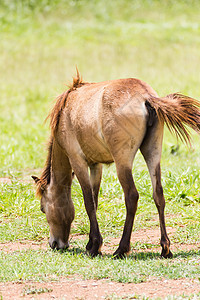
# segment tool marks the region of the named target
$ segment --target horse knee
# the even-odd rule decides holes
[[[131,189],[129,192],[127,197],[126,198],[126,203],[127,211],[131,213],[135,212],[137,208],[137,203],[139,198],[139,194],[137,190],[135,189]]]
[[[156,188],[156,193],[159,198],[162,197],[163,197],[164,193],[163,195],[163,188],[161,184],[159,185],[157,185]]]
[[[138,193],[137,189],[133,189],[131,192],[130,198],[134,200],[134,202],[138,202],[139,197],[139,193]]]
[[[155,191],[153,193],[153,198],[157,207],[157,208],[161,208],[164,209],[165,207],[165,200],[163,190],[161,183],[160,185],[157,185]]]

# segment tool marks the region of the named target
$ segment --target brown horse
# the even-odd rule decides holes
[[[33,177],[37,185],[37,193],[41,198],[41,210],[45,213],[50,229],[50,238],[49,243],[52,248],[63,249],[67,248],[71,224],[74,218],[74,208],[71,196],[72,169],[77,177],[82,189],[86,209],[90,223],[89,241],[86,247],[92,257],[101,253],[102,237],[100,233],[96,215],[98,204],[98,195],[102,173],[102,164],[108,164],[115,162],[118,177],[125,195],[126,213],[126,218],[122,237],[118,248],[113,255],[117,258],[124,257],[130,250],[130,241],[134,218],[136,212],[139,195],[135,186],[132,174],[132,164],[137,151],[140,150],[147,164],[153,187],[153,196],[159,215],[161,234],[162,257],[171,258],[170,241],[166,232],[164,212],[165,202],[161,181],[160,163],[162,146],[164,122],[179,137],[183,140],[190,143],[190,135],[186,125],[192,127],[195,131],[200,132],[200,102],[187,96],[175,93],[162,98],[158,97],[157,93],[147,84],[137,79],[132,78],[109,81],[98,83],[91,83],[83,82],[78,73],[70,89],[58,97],[55,106],[50,114],[51,136],[46,164],[40,179],[34,176]]]

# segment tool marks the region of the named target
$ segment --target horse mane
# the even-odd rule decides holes
[[[69,85],[68,84],[69,89],[60,95],[56,98],[56,102],[54,106],[49,114],[46,119],[50,118],[50,126],[53,137],[58,127],[59,122],[62,110],[65,108],[66,103],[68,96],[71,91],[75,90],[85,84],[87,83],[85,81],[84,83],[77,68],[76,69],[77,73],[75,77],[73,77],[73,83]]]
[[[41,197],[42,197],[43,192],[46,186],[50,183],[51,171],[51,162],[52,156],[53,142],[53,138],[51,135],[48,145],[48,153],[44,169],[43,170],[41,176],[37,181],[36,186],[37,184],[36,195],[36,196]]]
[[[46,186],[50,183],[51,173],[51,163],[52,157],[53,143],[54,135],[58,127],[59,122],[62,110],[63,110],[66,104],[67,99],[68,95],[71,91],[75,90],[85,84],[87,82],[83,82],[82,78],[77,68],[76,67],[77,73],[75,77],[73,77],[73,81],[71,85],[68,85],[69,89],[60,95],[56,98],[56,102],[53,108],[49,114],[46,119],[50,118],[50,125],[52,134],[48,143],[48,153],[45,165],[41,175],[41,177],[36,179],[36,183],[37,187],[36,192],[36,196],[41,197]]]

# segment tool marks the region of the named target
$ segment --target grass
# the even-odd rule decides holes
[[[39,200],[35,198],[33,185],[30,181],[30,176],[39,174],[45,160],[45,143],[49,135],[48,124],[43,123],[55,97],[63,91],[75,72],[75,64],[79,68],[85,80],[94,81],[127,77],[137,77],[149,83],[161,96],[178,91],[199,99],[200,32],[199,19],[200,6],[199,1],[153,1],[97,0],[93,1],[31,0],[9,1],[1,0],[0,5],[0,36],[1,40],[0,55],[0,122],[1,133],[0,154],[0,177],[9,177],[12,183],[0,184],[0,242],[25,240],[46,241],[49,229],[45,217],[39,210],[40,205]],[[193,148],[189,149],[165,131],[162,160],[162,178],[166,201],[167,226],[177,229],[171,236],[171,243],[182,244],[192,244],[194,249],[189,252],[177,250],[173,259],[165,261],[158,258],[160,249],[155,241],[149,242],[142,241],[134,243],[133,248],[137,251],[124,261],[113,261],[109,255],[91,260],[84,252],[86,239],[80,240],[72,238],[70,251],[62,253],[49,250],[31,250],[8,253],[2,250],[0,254],[0,281],[35,280],[59,280],[59,277],[78,274],[84,278],[102,278],[122,282],[140,282],[148,280],[153,276],[157,278],[200,278],[198,265],[200,252],[198,251],[200,226],[200,196],[199,192],[200,180],[199,168],[200,164],[200,149],[199,136],[193,134]],[[103,178],[100,193],[98,216],[101,232],[106,241],[121,237],[125,216],[125,207],[122,191],[117,178],[114,166],[104,168]],[[140,196],[134,231],[158,228],[158,218],[156,209],[151,196],[152,190],[148,173],[142,156],[138,154],[134,164],[133,173]],[[89,224],[84,207],[81,190],[78,182],[74,179],[72,194],[76,211],[76,215],[71,234],[88,234]]]
[[[37,295],[39,294],[52,292],[54,290],[45,288],[39,288],[39,289],[33,286],[26,286],[24,289],[23,296],[37,294]]]
[[[84,254],[83,250],[74,248],[73,250],[64,252],[44,251],[36,251],[32,250],[26,251],[19,251],[8,254],[2,252],[0,258],[1,266],[0,277],[1,281],[33,280],[34,281],[59,280],[59,277],[79,274],[84,279],[107,279],[124,283],[132,282],[137,283],[143,282],[149,280],[153,277],[159,279],[198,278],[199,264],[198,266],[200,252],[193,250],[187,253],[181,252],[176,254],[175,258],[172,260],[161,260],[158,253],[140,253],[132,255],[127,259],[119,261],[113,260],[107,254],[105,257],[92,259]]]

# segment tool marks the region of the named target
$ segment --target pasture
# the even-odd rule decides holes
[[[35,188],[30,175],[39,175],[46,159],[45,143],[48,139],[50,133],[48,125],[44,121],[57,95],[63,92],[73,76],[76,64],[85,81],[94,82],[120,78],[136,77],[146,81],[162,96],[175,92],[180,92],[200,100],[200,5],[199,1],[161,1],[97,0],[93,1],[35,0],[1,0],[0,5],[0,183],[0,298],[5,299],[31,298],[32,297],[50,299],[54,294],[56,299],[101,299],[158,299],[198,299],[200,295],[200,171],[200,143],[199,136],[193,132],[193,146],[189,148],[180,142],[165,129],[162,157],[162,180],[166,202],[166,223],[174,257],[170,260],[160,259],[160,239],[158,213],[152,198],[152,190],[148,171],[142,156],[138,153],[134,163],[133,174],[140,197],[131,241],[132,249],[130,256],[123,260],[112,260],[112,253],[116,249],[120,239],[125,218],[125,210],[124,197],[113,165],[104,167],[99,200],[98,219],[104,242],[102,250],[104,256],[91,259],[84,251],[88,239],[89,223],[85,210],[80,186],[75,177],[72,188],[72,197],[75,207],[75,219],[72,226],[69,249],[63,252],[51,250],[48,244],[49,229],[44,215],[40,210],[40,200],[35,198]]]

